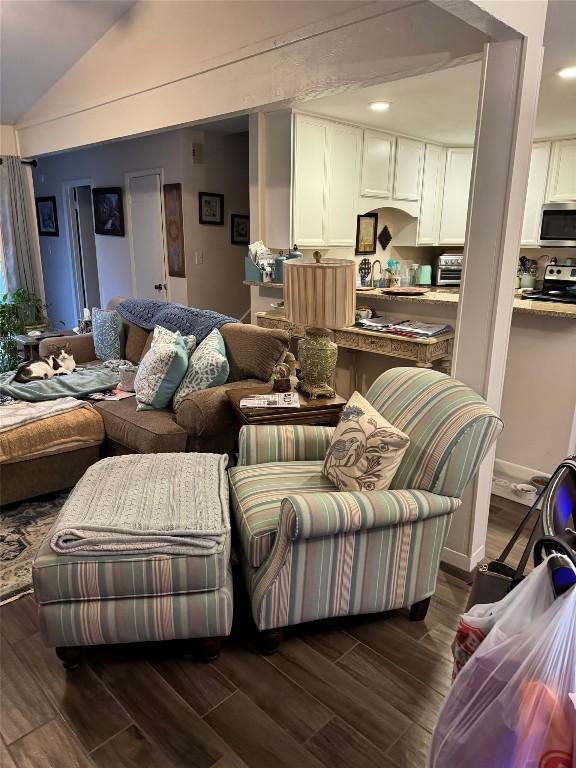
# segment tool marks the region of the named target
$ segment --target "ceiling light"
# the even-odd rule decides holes
[[[569,67],[562,69],[558,72],[559,77],[566,79],[572,79],[576,78],[576,66],[572,67]]]
[[[390,103],[383,101],[376,101],[378,102],[373,102],[369,105],[371,110],[377,112],[382,112],[387,111],[390,107]]]

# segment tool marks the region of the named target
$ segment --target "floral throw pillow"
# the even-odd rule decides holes
[[[104,310],[93,307],[92,314],[92,325],[94,346],[97,358],[103,361],[122,358],[122,332],[123,328],[122,319],[118,313],[114,310]]]
[[[174,407],[176,411],[186,396],[193,392],[224,384],[228,379],[230,368],[226,355],[224,340],[219,330],[215,328],[200,344],[191,355],[186,373],[174,397]]]
[[[145,410],[162,409],[168,407],[173,396],[187,370],[189,357],[188,348],[183,336],[175,335],[171,343],[155,343],[143,358],[139,365],[134,382],[134,386],[137,403],[137,410]]]
[[[409,445],[409,437],[393,426],[370,405],[358,392],[354,393],[342,411],[341,419],[335,430],[324,461],[322,473],[342,491],[367,491],[388,489]]]
[[[155,326],[152,339],[151,346],[164,343],[167,344],[173,344],[176,337],[182,337],[190,355],[196,347],[196,338],[194,335],[182,336],[179,331],[173,332],[161,326]]]

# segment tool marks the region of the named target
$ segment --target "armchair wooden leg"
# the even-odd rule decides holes
[[[424,620],[427,614],[431,599],[431,596],[425,599],[418,602],[411,606],[409,616],[409,621],[420,621]]]
[[[62,662],[65,670],[72,671],[79,668],[82,662],[82,649],[78,647],[70,646],[64,647],[56,647],[55,650],[57,656]]]
[[[265,655],[271,655],[275,653],[284,638],[284,629],[278,629],[264,630],[260,632],[260,650]]]
[[[209,637],[197,639],[194,643],[195,647],[195,656],[199,661],[207,663],[214,661],[219,655],[221,648],[223,637]]]

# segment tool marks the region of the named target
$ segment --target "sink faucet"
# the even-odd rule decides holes
[[[379,273],[378,284],[382,278],[383,274],[382,265],[380,260],[376,259],[372,264],[371,281],[371,286],[375,288],[375,268],[377,264],[379,267]]]

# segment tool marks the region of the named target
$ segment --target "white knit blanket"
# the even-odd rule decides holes
[[[3,406],[0,410],[0,432],[12,430],[32,422],[44,419],[80,408],[91,408],[90,404],[72,397],[63,397],[58,399],[36,402],[19,401]]]
[[[208,556],[222,551],[230,531],[226,467],[228,459],[225,455],[189,453],[129,455],[104,459],[90,467],[76,486],[62,509],[50,535],[52,550],[65,555],[72,552],[96,556],[108,553],[157,553]]]

